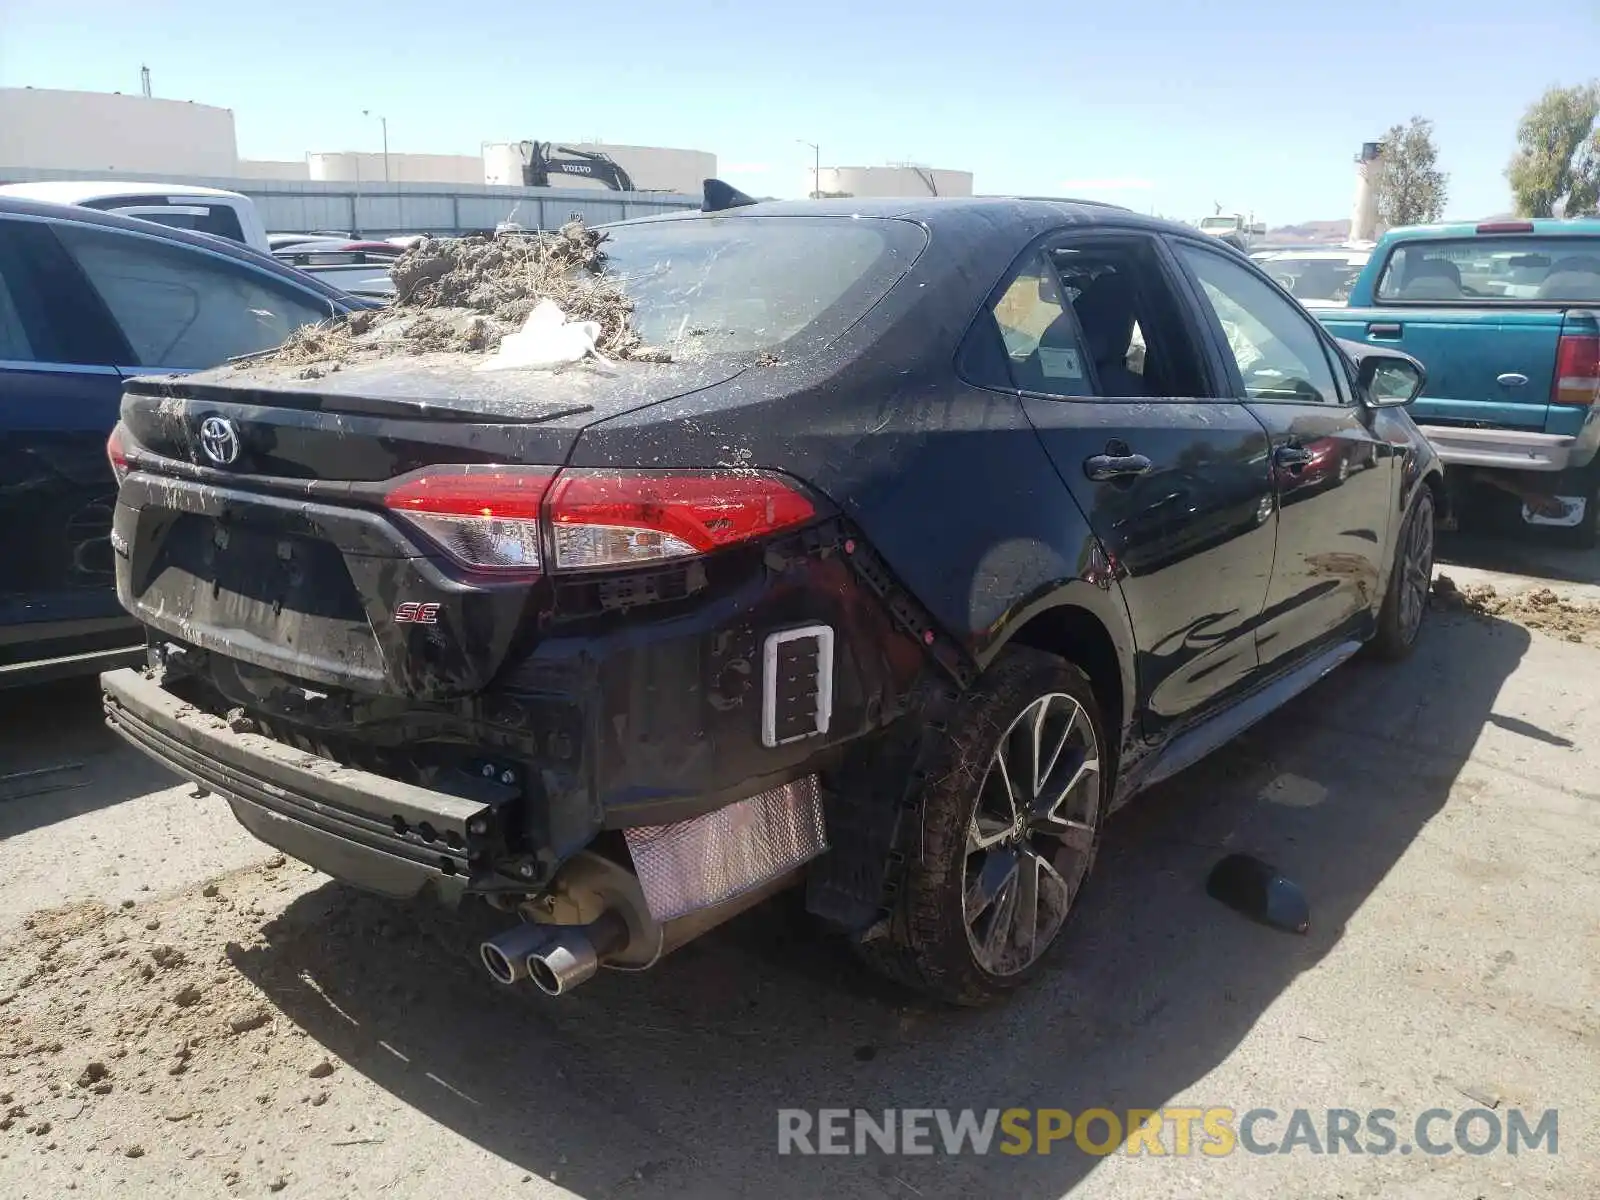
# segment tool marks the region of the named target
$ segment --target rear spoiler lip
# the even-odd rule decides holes
[[[576,401],[553,405],[540,410],[494,412],[452,406],[446,394],[436,400],[344,393],[325,393],[300,388],[273,388],[200,382],[183,375],[130,377],[124,384],[124,394],[199,401],[220,404],[283,408],[355,416],[367,416],[468,424],[540,424],[593,411],[595,406]]]

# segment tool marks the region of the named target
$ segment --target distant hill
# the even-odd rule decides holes
[[[1349,238],[1350,221],[1346,219],[1309,221],[1270,229],[1264,236],[1264,240],[1275,243],[1339,244]]]

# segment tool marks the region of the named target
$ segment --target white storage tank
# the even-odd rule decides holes
[[[90,177],[109,175],[180,175],[210,177],[234,177],[238,161],[234,117],[228,109],[190,102],[124,94],[30,88],[0,88],[0,167],[79,171]]]
[[[309,179],[317,182],[374,183],[481,183],[481,163],[477,156],[399,153],[363,152],[313,152],[308,155]]]
[[[812,191],[827,195],[872,198],[888,198],[942,196],[971,196],[973,192],[973,176],[971,172],[907,165],[877,167],[824,167],[818,172],[807,172],[814,176]]]

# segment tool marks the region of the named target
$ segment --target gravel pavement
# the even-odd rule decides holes
[[[1455,1198],[1600,1196],[1600,651],[1492,617],[1435,611],[1416,657],[1399,668],[1354,661],[1223,751],[1118,814],[1084,903],[1044,978],[1006,1005],[978,1012],[941,1011],[880,984],[783,900],[747,915],[637,978],[609,973],[560,1002],[492,983],[472,950],[494,918],[384,902],[352,892],[252,841],[215,797],[197,798],[103,729],[92,684],[0,696],[0,1008],[0,1196],[57,1200],[62,1196],[701,1197],[1001,1197]],[[1089,1155],[1066,1140],[1048,1155],[778,1156],[778,1108],[1172,1108],[1297,1109],[1395,1110],[1403,1140],[1425,1109],[1560,1112],[1558,1153],[1408,1154]],[[1208,867],[1234,849],[1266,857],[1308,891],[1313,924],[1304,938],[1255,925],[1204,896]],[[1550,586],[1565,596],[1600,581],[1593,555],[1504,563],[1457,543],[1455,579]]]

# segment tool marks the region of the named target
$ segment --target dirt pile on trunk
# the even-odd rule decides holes
[[[1548,632],[1575,643],[1600,642],[1600,604],[1563,598],[1548,587],[1537,587],[1526,591],[1501,593],[1491,584],[1470,584],[1460,589],[1448,575],[1440,575],[1434,583],[1432,593],[1435,603],[1448,610],[1463,611],[1480,617],[1505,619],[1530,628]]]
[[[294,332],[277,350],[254,358],[250,362],[304,367],[309,378],[351,362],[398,355],[449,352],[484,354],[493,351],[507,334],[517,331],[540,300],[552,300],[572,322],[596,321],[601,331],[594,348],[606,357],[660,360],[666,356],[643,347],[631,326],[632,305],[617,281],[604,273],[606,235],[575,220],[556,232],[513,232],[457,238],[425,238],[402,255],[390,270],[397,294],[387,309],[358,312]]]

